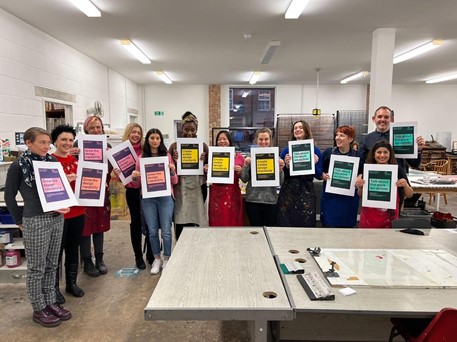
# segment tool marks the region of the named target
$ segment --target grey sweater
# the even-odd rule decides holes
[[[32,187],[28,186],[23,179],[23,174],[20,168],[18,161],[14,161],[10,166],[8,170],[5,187],[5,200],[7,207],[11,214],[16,224],[22,224],[23,217],[31,217],[44,214],[41,204],[35,181],[32,182]],[[24,207],[23,212],[17,203],[16,198],[18,191],[20,192],[24,201]]]
[[[251,176],[251,165],[243,166],[240,178],[244,183],[248,182],[246,189],[245,201],[248,202],[268,204],[276,204],[278,199],[277,191],[277,187],[252,187]],[[282,170],[280,173],[280,184],[282,185],[284,181],[284,174]]]

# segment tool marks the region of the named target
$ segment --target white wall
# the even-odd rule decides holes
[[[438,132],[451,132],[451,141],[457,141],[457,85],[442,85],[435,84],[431,85],[394,85],[392,91],[392,107],[395,111],[395,121],[418,121],[418,132],[427,140],[431,140],[431,133],[436,140]]]
[[[14,131],[23,131],[32,126],[45,127],[44,98],[35,96],[35,86],[38,86],[70,94],[75,96],[76,102],[70,103],[73,107],[73,124],[85,120],[87,108],[92,107],[95,100],[102,101],[105,112],[104,121],[116,128],[123,128],[127,120],[127,108],[137,108],[142,114],[142,88],[101,64],[2,10],[0,12],[0,137],[10,139],[14,144]],[[140,116],[140,122],[144,121]]]
[[[208,143],[209,135],[209,124],[208,85],[149,85],[145,87],[145,125],[144,130],[146,131],[152,128],[158,128],[164,134],[168,134],[171,142],[175,142],[175,137],[174,120],[181,120],[181,116],[187,111],[191,111],[197,118],[199,123],[198,130],[198,136]],[[164,111],[164,116],[155,116],[154,111]]]

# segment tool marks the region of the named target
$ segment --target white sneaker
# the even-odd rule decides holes
[[[159,273],[162,265],[162,260],[160,259],[154,259],[150,273],[154,275]]]

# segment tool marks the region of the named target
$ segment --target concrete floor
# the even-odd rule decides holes
[[[145,321],[143,311],[153,291],[160,276],[152,276],[148,269],[131,278],[117,278],[114,273],[124,267],[134,267],[134,260],[129,235],[129,221],[113,221],[111,231],[105,235],[105,259],[109,270],[109,274],[95,278],[91,278],[80,272],[78,284],[85,290],[86,295],[81,298],[66,296],[67,300],[65,307],[72,311],[74,317],[55,328],[44,328],[31,321],[32,310],[27,297],[24,284],[0,284],[0,332],[2,341],[145,341],[241,341],[250,341],[247,323],[233,321],[227,322],[213,321],[209,322],[193,321],[180,321],[160,322]],[[457,194],[448,195],[448,206],[441,197],[441,211],[457,214]],[[424,198],[428,202],[428,194]]]

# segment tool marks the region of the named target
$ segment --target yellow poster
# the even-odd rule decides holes
[[[224,157],[213,157],[213,161],[212,170],[215,172],[228,172],[229,170],[229,162],[230,158]]]
[[[261,175],[272,174],[274,175],[275,171],[274,164],[274,159],[272,158],[270,159],[257,159],[256,162],[257,162],[256,166],[257,170],[257,174]]]
[[[182,149],[181,154],[182,152],[182,155],[181,160],[183,164],[198,164],[199,160],[198,152],[198,148],[193,148],[195,149]]]

